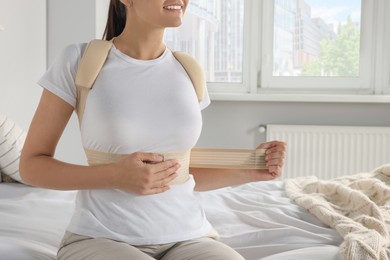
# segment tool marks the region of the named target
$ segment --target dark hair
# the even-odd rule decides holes
[[[111,0],[108,12],[108,16],[105,30],[103,35],[103,39],[108,40],[110,40],[115,37],[122,33],[125,27],[126,21],[126,9],[124,4],[118,0]]]

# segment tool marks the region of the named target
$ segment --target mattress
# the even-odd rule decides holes
[[[204,207],[207,217],[219,234],[221,240],[238,251],[246,259],[251,260],[264,259],[268,260],[287,259],[315,259],[324,260],[339,259],[338,249],[342,239],[335,230],[323,224],[319,220],[304,209],[290,200],[285,194],[283,181],[269,181],[252,183],[205,192],[197,193]],[[56,253],[74,208],[75,191],[57,191],[38,188],[16,183],[0,183],[0,253],[1,259],[14,260],[38,260],[55,259]]]

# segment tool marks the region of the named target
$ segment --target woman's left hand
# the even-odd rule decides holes
[[[263,143],[258,146],[257,149],[266,149],[265,159],[267,168],[267,171],[265,175],[263,170],[254,170],[250,172],[254,180],[272,180],[277,178],[281,176],[281,175],[285,160],[287,143],[280,141],[272,141]]]

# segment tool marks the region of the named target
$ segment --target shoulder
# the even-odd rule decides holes
[[[85,49],[88,43],[89,42],[83,42],[81,43],[76,43],[68,44],[64,49],[65,52],[81,54]]]
[[[177,52],[173,52],[173,54],[183,67],[191,80],[196,92],[198,100],[201,101],[203,100],[205,96],[206,86],[206,78],[202,67],[196,59],[192,56],[184,52],[176,51]]]
[[[78,43],[76,44],[70,44],[64,47],[57,55],[54,61],[50,65],[48,69],[40,79],[39,78],[38,84],[53,93],[60,97],[66,101],[70,104],[74,106],[75,105],[76,89],[74,82],[81,55],[86,46],[86,43]]]
[[[56,57],[54,61],[51,65],[50,67],[50,71],[69,71],[73,74],[76,71],[80,61],[82,53],[83,53],[87,45],[87,43],[73,43],[75,44],[70,44],[64,47],[61,51]]]
[[[79,60],[87,45],[87,43],[72,43],[74,44],[70,44],[64,47],[59,57],[60,59],[75,60]]]

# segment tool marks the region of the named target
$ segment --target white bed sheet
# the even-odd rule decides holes
[[[283,181],[261,182],[251,183],[235,187],[231,187],[199,194],[206,211],[208,218],[220,235],[221,240],[235,249],[248,260],[266,259],[270,260],[285,259],[311,259],[322,260],[340,259],[338,252],[342,239],[335,230],[325,225],[307,211],[296,204],[286,195]]]
[[[342,240],[336,231],[324,225],[308,212],[291,201],[286,195],[282,181],[271,181],[254,183],[207,192],[199,193],[199,197],[204,205],[208,218],[220,235],[221,240],[234,248],[248,260],[311,259],[328,260],[339,259],[338,247]],[[55,259],[56,252],[74,207],[75,192],[57,191],[29,187],[21,184],[10,184],[0,183],[0,259],[15,260],[38,260]]]
[[[46,190],[15,183],[10,184],[6,183],[0,183],[0,259],[13,260],[38,260],[55,259],[57,249],[67,226],[74,207],[75,192]]]

